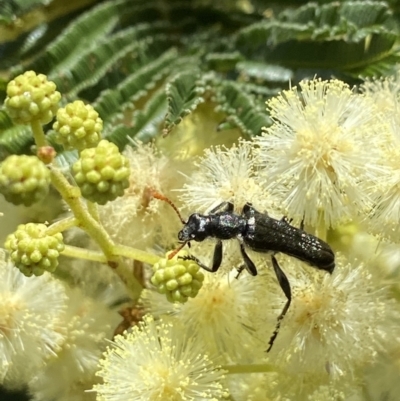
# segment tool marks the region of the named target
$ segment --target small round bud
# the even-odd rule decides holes
[[[157,263],[153,265],[153,275],[151,278],[151,282],[157,289],[159,293],[166,294],[167,300],[170,302],[174,302],[185,303],[189,297],[194,298],[200,289],[204,280],[204,276],[196,262],[192,260],[185,260],[181,258],[188,255],[186,251],[181,251],[171,259],[167,259],[170,252],[167,253],[165,258],[160,259]]]
[[[69,104],[64,108],[60,108],[57,112],[56,121],[53,125],[53,128],[57,133],[55,137],[56,142],[64,146],[65,149],[74,149],[81,150],[88,148],[95,147],[99,142],[101,138],[101,133],[103,126],[102,120],[94,108],[90,105],[85,105],[80,99]]]
[[[105,140],[101,140],[96,148],[91,148],[85,149],[80,153],[80,158],[72,167],[72,173],[77,184],[80,187],[83,197],[93,202],[103,205],[109,201],[111,201],[124,194],[124,190],[129,186],[129,178],[130,172],[128,159],[120,153],[118,147],[114,144]]]
[[[47,235],[47,227],[43,224],[28,223],[19,225],[16,231],[8,236],[5,243],[5,247],[10,253],[10,257],[18,269],[25,275],[29,277],[33,275],[37,276],[42,275],[45,271],[54,272],[58,264],[58,259],[60,254],[64,249],[63,237],[61,233],[51,235]]]
[[[50,122],[58,108],[58,104],[61,98],[61,94],[56,90],[56,86],[54,82],[48,81],[46,76],[42,74],[37,74],[33,71],[28,71],[9,82],[6,89],[7,95],[5,102],[5,107],[11,119],[17,124],[28,124],[35,120],[39,120],[42,124],[46,124]]]
[[[42,146],[37,149],[37,153],[36,154],[39,159],[45,164],[49,164],[52,163],[57,154],[54,148],[50,146]]]
[[[18,155],[11,155],[4,160],[0,165],[0,193],[3,194],[7,201],[16,205],[24,204],[25,206],[29,206],[39,201],[44,199],[48,192],[50,183],[50,173],[47,167],[36,156]]]

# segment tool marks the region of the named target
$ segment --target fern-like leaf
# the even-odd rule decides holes
[[[147,94],[149,90],[155,86],[156,82],[169,73],[174,61],[177,57],[177,53],[176,49],[171,49],[151,63],[144,66],[135,73],[129,76],[114,89],[108,89],[101,94],[93,106],[106,123],[113,123],[118,115],[123,112],[125,108],[130,106],[141,97]]]
[[[386,57],[379,58],[376,62],[370,63],[360,68],[356,68],[352,70],[348,71],[349,75],[350,75],[357,79],[361,77],[365,78],[369,78],[387,76],[395,76],[398,72],[398,66],[400,63],[400,48],[396,48],[393,52],[389,53]]]
[[[262,127],[271,125],[272,121],[268,116],[266,111],[261,109],[255,100],[252,96],[243,92],[238,84],[229,81],[225,81],[215,88],[215,96],[213,99],[219,106],[216,110],[222,111],[227,115],[226,119],[231,124],[239,128],[245,137],[252,137],[260,134]]]
[[[53,42],[48,46],[44,53],[40,55],[26,66],[20,67],[16,70],[16,75],[23,70],[30,69],[40,73],[49,74],[50,72],[54,75],[63,71],[68,71],[71,66],[75,63],[75,57],[82,54],[95,47],[99,40],[106,38],[116,26],[118,22],[118,16],[119,6],[128,4],[130,0],[119,0],[101,4],[78,18]]]
[[[105,133],[105,138],[114,143],[118,146],[120,150],[123,150],[128,143],[132,143],[132,139],[136,139],[145,143],[155,138],[161,132],[161,125],[167,110],[167,104],[165,92],[163,89],[157,92],[146,105],[145,109],[135,111],[133,114],[132,122],[128,125],[121,124],[114,127],[109,126]]]
[[[281,66],[269,64],[263,62],[247,61],[242,61],[237,64],[236,68],[243,78],[247,79],[253,79],[259,82],[281,82],[286,83],[292,80],[294,75],[292,70]]]
[[[185,1],[181,0],[103,0],[95,4],[88,4],[87,8],[64,14],[59,18],[41,25],[3,44],[1,65],[5,73],[0,81],[0,99],[5,97],[4,81],[18,71],[30,69],[47,74],[63,95],[63,102],[78,98],[95,106],[104,122],[104,133],[122,148],[130,138],[151,139],[164,127],[164,133],[168,133],[203,101],[211,99],[226,116],[218,128],[238,127],[246,138],[260,134],[262,126],[268,126],[271,122],[265,109],[265,101],[282,89],[302,78],[315,76],[330,77],[334,75],[352,83],[361,76],[393,73],[393,64],[399,61],[399,50],[394,47],[398,36],[398,27],[388,4],[381,1],[361,1],[309,2],[299,7],[288,7],[289,1],[283,1],[274,7],[275,17],[265,18],[265,2],[261,0],[248,0],[253,7],[245,12],[236,5],[242,2],[223,1],[217,4],[206,0]],[[31,135],[5,121],[0,114],[0,146],[2,140],[8,151],[18,153],[29,147]],[[44,10],[42,6],[47,0],[9,0],[11,7],[6,8],[6,20],[16,10],[23,10],[22,3]],[[54,135],[47,125],[47,134],[50,142]],[[10,72],[6,69],[16,62],[21,63]],[[15,135],[14,147],[9,146]]]
[[[165,120],[164,131],[164,135],[167,135],[175,126],[181,122],[183,118],[193,112],[200,103],[204,102],[203,95],[205,91],[205,83],[199,80],[200,74],[195,71],[186,71],[188,72],[183,72],[174,77],[166,86],[166,90],[168,105],[168,111]]]
[[[254,59],[262,59],[270,62],[298,68],[334,68],[344,70],[359,68],[388,55],[391,51],[398,35],[394,18],[387,4],[382,2],[365,1],[361,2],[335,2],[324,5],[319,5],[311,3],[297,9],[284,12],[275,20],[257,23],[243,29],[237,34],[236,44],[243,54]]]
[[[21,125],[14,125],[8,115],[4,110],[0,110],[0,161],[10,154],[19,154],[27,152],[29,148],[33,143],[33,137],[31,129],[29,126]]]
[[[150,32],[151,28],[147,25],[127,29],[100,41],[97,46],[87,53],[83,52],[80,56],[74,59],[74,65],[70,67],[69,73],[60,75],[58,71],[53,71],[49,74],[49,78],[55,82],[57,86],[65,95],[74,98],[83,89],[94,84],[109,71],[112,65],[116,63],[130,53],[137,52],[145,45],[145,40],[140,42],[139,38]]]

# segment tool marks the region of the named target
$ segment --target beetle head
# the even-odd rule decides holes
[[[189,218],[187,222],[182,229],[178,234],[178,239],[184,242],[188,242],[192,240],[200,242],[207,238],[209,235],[206,230],[207,222],[207,217],[194,212]]]

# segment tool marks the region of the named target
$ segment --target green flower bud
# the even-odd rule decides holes
[[[168,259],[169,253],[157,263],[153,265],[153,275],[151,278],[151,282],[157,289],[159,293],[166,294],[167,300],[170,302],[176,302],[185,303],[189,297],[194,298],[200,289],[204,280],[204,276],[197,263],[192,260],[184,260],[178,257],[188,255],[186,251],[181,251],[171,259]]]
[[[34,275],[38,276],[43,274],[45,271],[54,272],[58,264],[58,259],[60,254],[64,249],[63,237],[61,233],[51,235],[47,235],[47,227],[43,224],[28,223],[19,225],[16,231],[8,236],[5,243],[5,247],[10,253],[10,258],[21,272],[28,277]]]
[[[130,172],[128,159],[120,153],[116,145],[106,140],[101,140],[96,148],[92,148],[86,149],[81,152],[80,158],[72,167],[72,173],[78,186],[80,187],[83,197],[93,202],[103,205],[109,201],[111,201],[124,194],[124,190],[129,186],[129,178]]]
[[[54,115],[58,108],[58,104],[61,98],[61,94],[56,90],[56,86],[54,82],[48,81],[46,76],[42,74],[37,74],[33,71],[28,71],[9,82],[6,89],[7,95],[5,102],[5,107],[11,119],[17,124],[28,124],[35,120],[39,120],[43,124],[47,124],[53,119]]]
[[[95,147],[99,142],[101,138],[101,133],[103,126],[102,120],[94,108],[90,105],[85,105],[82,101],[78,100],[69,104],[64,108],[60,108],[57,112],[57,121],[53,124],[53,128],[57,133],[55,137],[56,142],[63,145],[65,149],[74,149],[81,150],[88,148]]]
[[[45,198],[48,192],[50,183],[50,172],[43,162],[39,160],[37,156],[17,155],[11,155],[4,160],[0,165],[0,193],[3,194],[7,201],[16,205],[23,204],[29,206]]]

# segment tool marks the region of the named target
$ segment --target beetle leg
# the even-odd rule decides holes
[[[254,210],[254,209],[251,203],[247,202],[243,207],[242,212],[242,214],[247,214],[249,212],[253,212]]]
[[[244,207],[243,205],[242,213],[246,213],[247,212],[252,208],[252,204],[247,202],[248,203],[245,203]]]
[[[281,219],[281,221],[282,221],[288,224],[289,226],[293,220],[292,218],[288,219],[287,216],[283,216]]]
[[[240,244],[240,250],[244,261],[244,265],[239,268],[239,272],[236,278],[240,276],[239,275],[243,270],[243,268],[247,268],[246,269],[252,276],[256,276],[257,275],[257,271],[256,267],[254,263],[247,254],[245,250],[244,245],[241,239],[238,237]]]
[[[247,202],[248,203],[245,203],[242,209],[242,216],[248,218],[248,219],[255,216],[257,214],[262,214],[269,217],[267,212],[266,211],[262,213],[258,212],[253,206],[251,203]]]
[[[196,262],[200,267],[207,271],[212,272],[216,272],[219,268],[222,262],[223,251],[222,246],[222,241],[218,240],[215,247],[212,262],[212,266],[210,267],[202,263],[199,259],[192,255],[181,256],[177,257],[184,260],[192,260]]]
[[[217,242],[215,246],[214,251],[213,257],[211,270],[208,271],[215,272],[219,269],[219,268],[222,262],[223,253],[222,242],[221,240],[217,240]]]
[[[246,265],[245,264],[241,265],[238,269],[237,267],[237,276],[236,274],[235,279],[238,279],[239,277],[246,267]]]
[[[208,214],[214,214],[216,213],[225,207],[227,208],[223,211],[230,212],[234,211],[234,207],[233,203],[225,201],[221,203],[209,211]]]
[[[285,315],[288,310],[291,303],[291,290],[289,282],[285,274],[280,267],[277,260],[273,254],[271,258],[274,270],[281,288],[286,296],[287,297],[287,301],[281,313],[277,319],[277,324],[275,330],[272,335],[269,341],[269,346],[266,352],[270,351],[277,336],[280,328],[281,322]]]
[[[293,218],[288,219],[287,216],[283,216],[281,219],[281,221],[288,223],[290,226],[291,222],[292,224]],[[301,220],[299,228],[302,230],[304,230],[304,216],[302,220]]]

